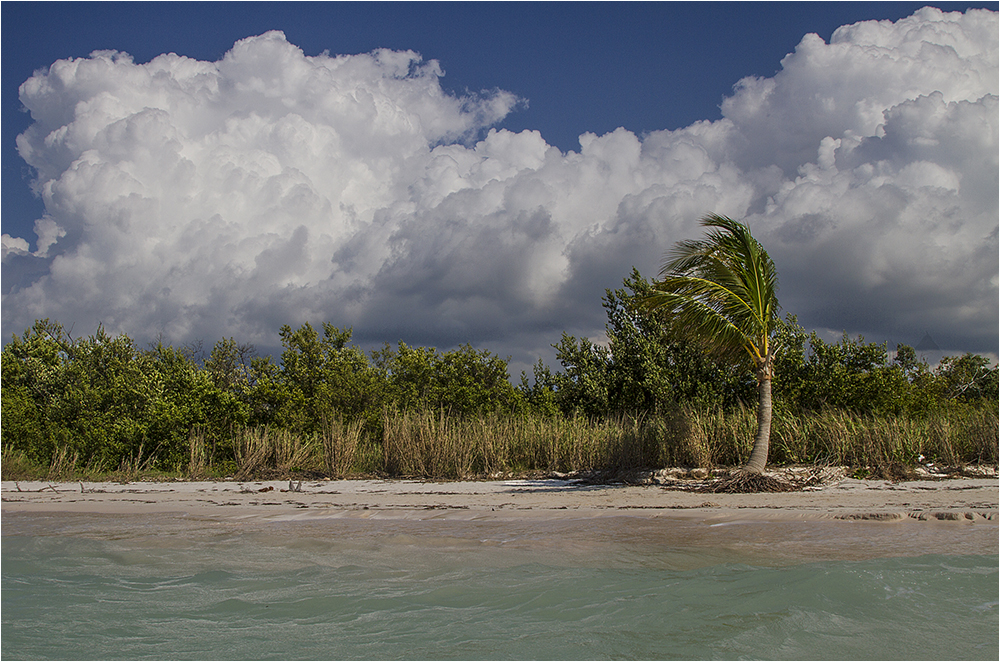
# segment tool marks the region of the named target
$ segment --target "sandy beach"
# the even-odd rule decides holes
[[[851,479],[839,476],[803,491],[771,494],[716,494],[690,491],[691,480],[646,485],[600,484],[560,479],[435,482],[410,480],[318,480],[291,484],[287,481],[82,483],[4,482],[0,485],[4,535],[82,535],[110,539],[148,539],[150,545],[227,533],[273,546],[275,539],[338,540],[337,544],[393,546],[402,539],[408,555],[433,556],[435,549],[495,549],[507,563],[521,557],[511,550],[520,549],[527,559],[547,558],[549,562],[614,562],[623,547],[685,550],[674,563],[693,566],[734,561],[764,565],[825,559],[850,560],[931,554],[996,555],[1000,538],[997,477],[899,482]]]
[[[898,482],[843,478],[805,491],[771,494],[708,494],[661,485],[590,484],[577,480],[512,480],[465,482],[430,482],[407,480],[352,480],[229,482],[155,482],[109,483],[2,482],[2,514],[67,512],[105,514],[183,513],[191,516],[271,520],[343,518],[421,520],[505,520],[587,518],[625,515],[652,518],[683,518],[709,524],[737,520],[777,521],[786,520],[814,521],[835,520],[950,522],[996,528],[998,523],[998,480],[994,478],[968,478]]]

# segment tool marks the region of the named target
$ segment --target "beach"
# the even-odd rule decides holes
[[[227,528],[265,532],[279,530],[293,536],[302,531],[374,540],[402,533],[430,541],[445,531],[452,539],[473,541],[522,539],[567,554],[594,549],[601,538],[617,541],[638,536],[647,542],[663,538],[665,545],[682,538],[688,546],[704,550],[723,550],[724,557],[763,564],[822,559],[854,559],[927,554],[997,554],[998,539],[998,480],[992,477],[894,482],[841,477],[802,491],[781,493],[719,494],[694,491],[690,482],[674,481],[667,485],[592,484],[582,480],[557,479],[437,482],[410,480],[359,480],[88,483],[4,482],[0,488],[5,533],[39,534],[56,521],[87,521],[87,530],[99,530],[103,536],[127,535],[152,524],[163,529]]]
[[[895,482],[844,478],[797,492],[738,494],[705,493],[670,485],[592,484],[582,480],[555,479],[439,482],[411,480],[371,480],[160,482],[101,483],[74,482],[4,481],[0,486],[3,514],[58,512],[121,514],[186,513],[194,516],[273,519],[351,518],[428,520],[439,519],[476,520],[556,519],[622,516],[685,518],[711,524],[737,520],[804,520],[945,521],[996,527],[998,522],[998,480],[992,477]]]
[[[996,554],[998,550],[998,479],[993,477],[894,482],[837,477],[801,491],[779,493],[721,494],[694,491],[697,481],[669,481],[667,485],[594,484],[578,479],[524,479],[485,481],[356,480],[84,483],[50,482],[2,482],[1,488],[4,534],[46,535],[57,521],[64,532],[83,531],[104,537],[133,536],[137,530],[155,536],[157,531],[229,530],[261,534],[334,536],[379,541],[406,534],[432,547],[443,532],[450,540],[507,545],[514,539],[561,554],[590,556],[603,540],[615,543],[634,538],[670,546],[683,539],[683,545],[731,560],[767,565],[825,559],[859,559],[928,554]]]

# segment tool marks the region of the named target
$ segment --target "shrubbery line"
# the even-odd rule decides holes
[[[505,359],[467,345],[445,352],[398,343],[366,354],[351,342],[351,330],[332,325],[281,327],[281,357],[258,356],[254,347],[223,338],[207,356],[199,344],[178,349],[158,343],[142,350],[128,335],[110,336],[101,327],[93,337],[73,338],[59,323],[42,319],[2,348],[2,468],[4,477],[180,475],[250,477],[286,472],[323,476],[373,475],[459,478],[521,472],[626,470],[670,466],[732,466],[745,462],[754,432],[754,414],[742,405],[757,400],[752,372],[706,354],[686,339],[671,336],[659,318],[639,305],[651,286],[635,269],[621,289],[605,291],[607,346],[565,334],[555,347],[561,370],[554,372],[540,361],[514,386]],[[996,461],[999,372],[985,356],[945,357],[934,369],[903,344],[891,359],[885,345],[847,337],[832,344],[804,331],[791,315],[779,326],[770,463],[836,463],[887,472],[893,464],[914,464],[921,455],[950,464]]]

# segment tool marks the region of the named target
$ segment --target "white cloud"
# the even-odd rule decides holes
[[[914,342],[926,331],[957,349],[995,351],[998,196],[997,13],[975,10],[962,14],[925,9],[902,21],[857,24],[839,29],[828,44],[808,34],[772,79],[744,79],[723,104],[723,119],[638,137],[625,130],[580,136],[580,151],[563,154],[537,133],[489,129],[520,103],[502,90],[457,98],[442,91],[439,65],[410,52],[308,57],[276,31],[240,41],[217,63],[165,55],[138,66],[125,54],[106,52],[56,64],[23,83],[20,96],[35,122],[18,140],[20,154],[36,169],[47,216],[36,224],[39,251],[29,255],[27,241],[4,235],[5,286],[3,328],[5,337],[43,316],[150,338],[161,332],[174,342],[229,336],[273,346],[280,324],[328,320],[354,329],[361,340],[437,344],[476,342],[527,363],[563,331],[598,336],[604,321],[599,301],[605,287],[616,287],[634,264],[651,277],[669,245],[699,233],[696,220],[710,210],[747,219],[780,265],[783,305],[805,324]]]
[[[3,234],[0,240],[2,247],[2,255],[5,259],[8,254],[19,255],[25,255],[29,254],[29,246],[26,240],[21,238],[13,237],[7,234]]]

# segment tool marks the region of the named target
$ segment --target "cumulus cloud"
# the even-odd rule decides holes
[[[230,336],[271,347],[280,324],[327,320],[354,329],[361,342],[408,341],[441,346],[473,341],[529,364],[565,331],[598,336],[605,320],[598,300],[606,287],[617,287],[633,265],[653,277],[666,248],[698,233],[697,219],[711,210],[746,219],[780,266],[782,304],[805,325],[914,342],[928,330],[942,347],[996,352],[998,241],[998,24],[995,12],[944,13],[928,8],[897,22],[868,22],[840,28],[828,43],[808,34],[773,78],[740,80],[722,106],[723,119],[639,137],[623,129],[600,136],[583,134],[579,151],[563,153],[537,133],[491,129],[522,101],[501,90],[455,97],[442,91],[440,65],[409,51],[309,57],[277,31],[241,40],[217,63],[167,54],[141,65],[122,52],[96,52],[85,58],[59,61],[22,84],[19,94],[34,123],[18,140],[19,153],[37,172],[36,187],[47,213],[36,225],[37,251],[25,239],[3,235],[5,337],[43,316],[151,339],[161,333],[174,342]]]
[[[27,255],[30,253],[27,241],[21,238],[13,237],[5,233],[0,240],[2,248],[2,255],[5,260],[8,255]]]

